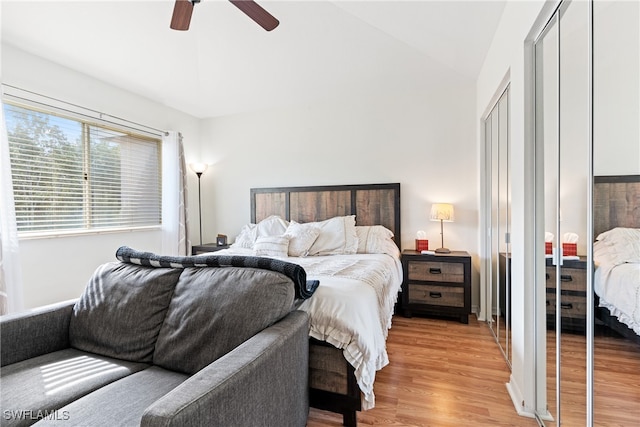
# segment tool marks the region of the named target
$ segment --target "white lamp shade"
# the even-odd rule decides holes
[[[196,174],[200,174],[204,173],[207,169],[208,168],[208,164],[202,163],[190,163],[189,166]]]
[[[434,221],[439,221],[441,220],[445,222],[454,222],[454,209],[452,204],[441,203],[437,203],[432,205],[430,215],[430,219]]]

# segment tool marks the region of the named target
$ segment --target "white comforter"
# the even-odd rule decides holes
[[[384,254],[356,254],[306,257],[289,257],[284,260],[301,265],[305,269],[308,279],[318,279],[320,284],[313,296],[302,303],[300,309],[309,313],[311,326],[310,336],[319,340],[325,341],[343,350],[344,357],[355,369],[355,374],[359,387],[363,394],[363,410],[373,408],[375,404],[373,388],[376,371],[386,366],[389,362],[386,350],[386,338],[390,327],[393,310],[402,281],[402,267],[399,258]],[[238,254],[253,255],[251,250],[237,248],[221,250],[214,254],[220,255]]]
[[[599,305],[608,309],[612,315],[617,317],[619,321],[625,324],[640,336],[640,263],[626,263],[618,265],[600,263],[595,271],[594,278],[594,289],[596,293],[600,298]]]

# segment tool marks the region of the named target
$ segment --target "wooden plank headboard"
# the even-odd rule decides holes
[[[593,214],[594,234],[594,238],[603,232],[616,227],[640,228],[640,175],[619,175],[615,176],[594,176],[594,194],[593,201],[594,209]]]
[[[395,183],[377,184],[343,185],[263,188],[254,188],[250,189],[251,205],[251,222],[256,223],[271,215],[278,215],[289,221],[294,220],[301,223],[325,220],[335,216],[356,215],[356,225],[383,225],[394,233],[396,244],[400,246],[401,237],[400,216],[400,183]]]

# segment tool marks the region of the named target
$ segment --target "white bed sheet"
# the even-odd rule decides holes
[[[633,330],[636,334],[640,335],[640,263],[625,263],[616,265],[599,260],[594,275],[594,291],[600,298],[599,305],[608,309],[612,315],[617,317],[620,322],[623,323]]]
[[[342,350],[346,359],[354,368],[357,381],[363,396],[362,406],[365,410],[375,407],[375,398],[373,387],[377,370],[381,369],[389,363],[386,347],[386,338],[391,325],[393,311],[402,282],[402,267],[399,257],[386,254],[356,254],[306,257],[288,257],[283,260],[301,265],[307,273],[307,279],[316,279],[321,282],[314,295],[302,303],[299,308],[310,314],[310,336],[329,343]],[[216,256],[233,254],[252,255],[254,251],[247,249],[231,248],[215,252]]]

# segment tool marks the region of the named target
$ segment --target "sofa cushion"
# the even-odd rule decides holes
[[[38,422],[36,426],[62,425],[66,427],[76,426],[80,427],[93,426],[139,426],[144,411],[147,407],[182,383],[189,376],[153,366],[107,385],[63,407],[55,414]]]
[[[292,310],[295,291],[291,280],[281,273],[260,269],[241,267],[203,268],[191,267],[185,269],[179,279],[164,322],[159,334],[152,362],[167,369],[193,374],[260,331],[283,317]]]
[[[0,403],[3,410],[2,419],[2,426],[15,426],[30,425],[49,412],[57,410],[67,404],[109,383],[149,367],[148,364],[124,361],[84,352],[70,348],[29,359],[3,367],[0,379]],[[65,416],[60,411],[58,417]]]
[[[69,339],[72,347],[102,355],[137,362],[151,362],[156,340],[179,276],[182,269],[148,267],[119,262],[102,264],[92,276],[79,300],[74,307],[69,326]]]

